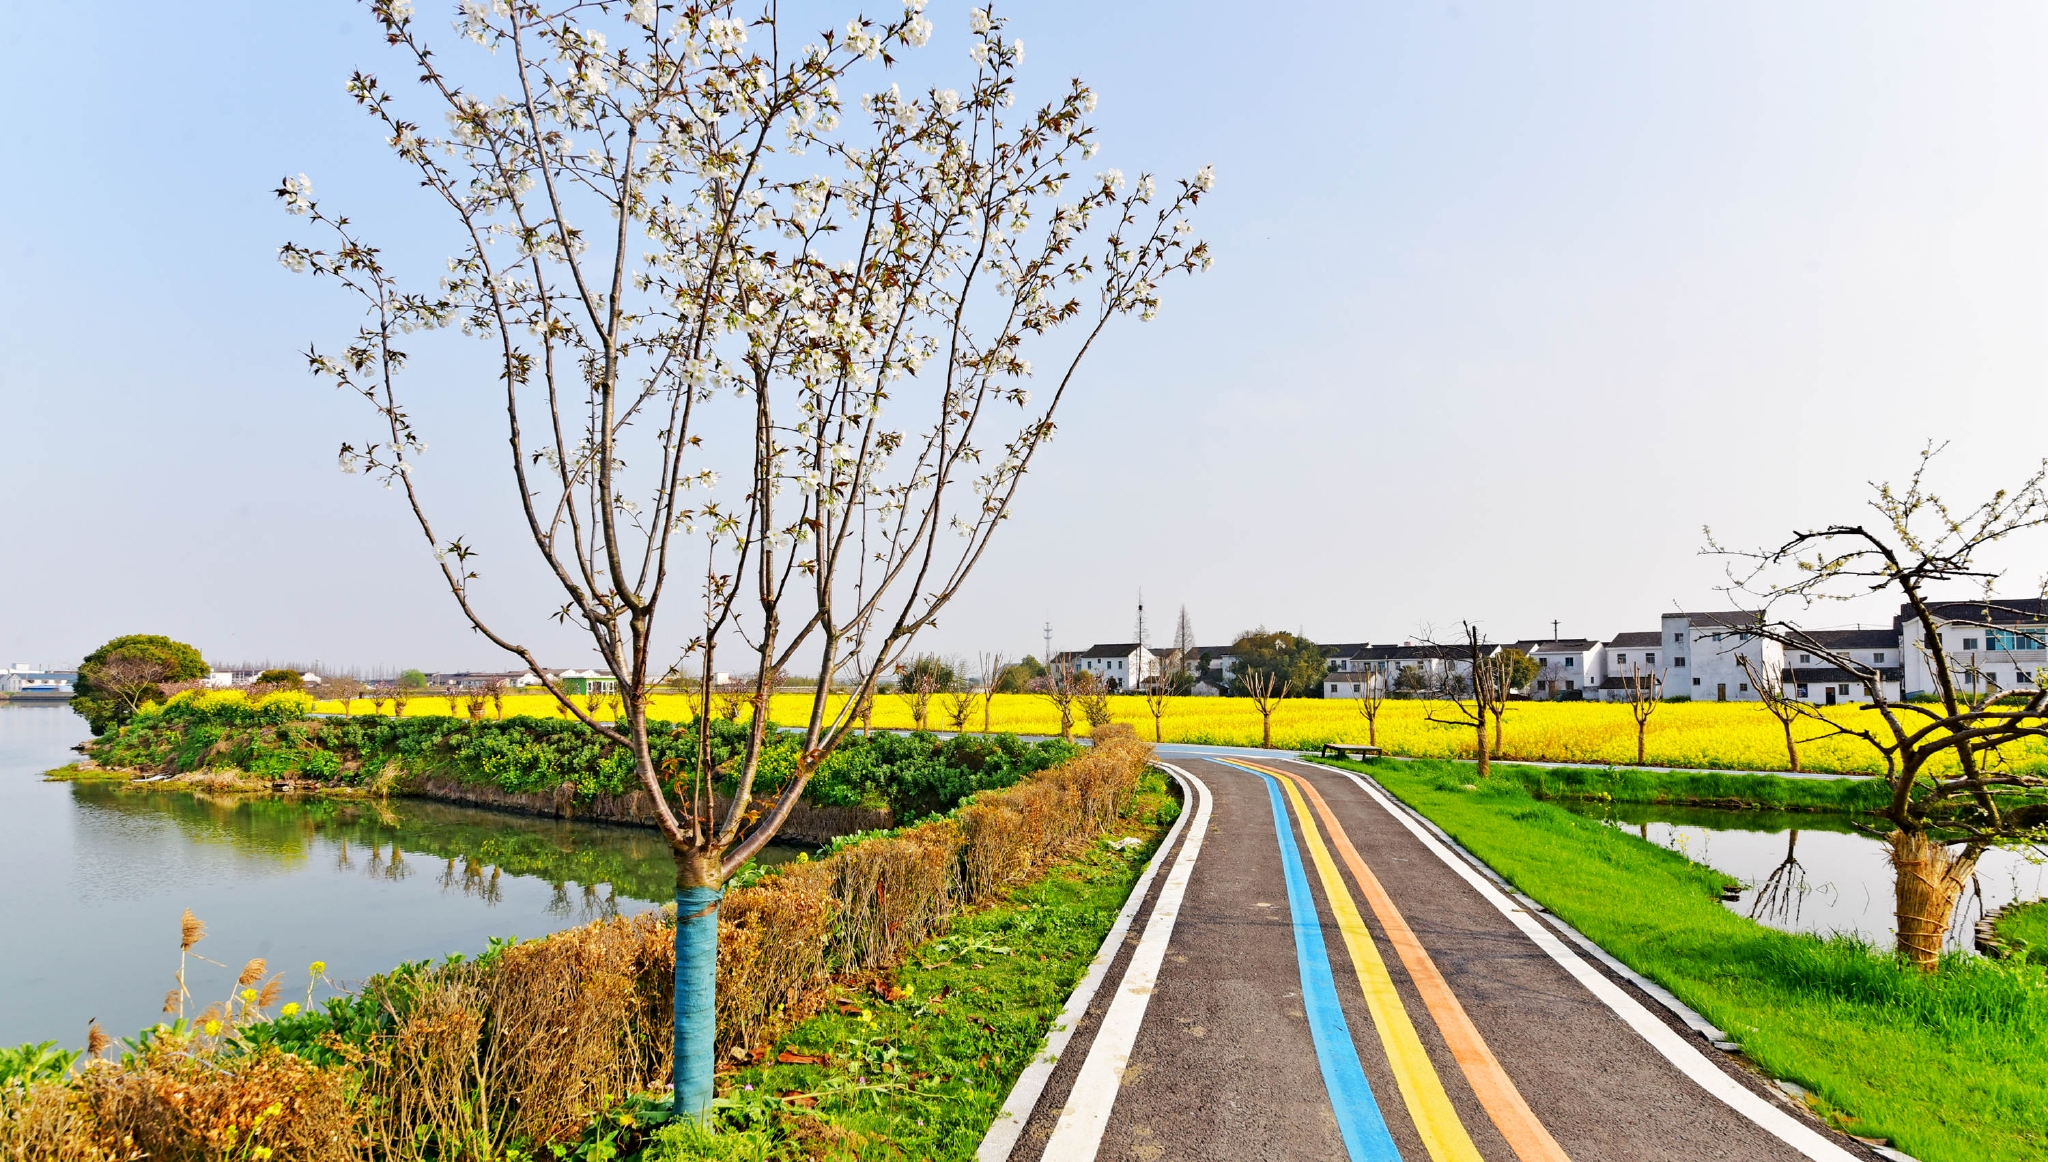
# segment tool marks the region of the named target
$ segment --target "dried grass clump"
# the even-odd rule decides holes
[[[513,1143],[547,1145],[573,1139],[594,1114],[633,1092],[655,1085],[669,1071],[674,934],[658,915],[606,920],[506,949],[494,958],[373,981],[370,994],[385,1014],[388,1030],[366,1046],[345,1048],[363,1078],[366,1125],[382,1156],[400,1159],[495,1157]]]
[[[1101,834],[1125,811],[1152,751],[1128,725],[1114,724],[1097,728],[1090,751],[1002,792],[980,794],[957,812],[966,840],[960,866],[965,903],[980,903]]]
[[[827,951],[838,913],[836,901],[826,893],[819,867],[793,868],[756,886],[730,891],[721,904],[716,994],[718,1051],[723,1057],[753,1050],[771,1017],[794,1010],[808,989],[827,967]]]
[[[92,1129],[73,1138],[91,1137],[96,1158],[147,1158],[154,1162],[209,1162],[213,1159],[266,1157],[297,1162],[344,1162],[363,1157],[347,1069],[324,1068],[273,1048],[238,1056],[221,1055],[196,1042],[169,1036],[156,1039],[139,1057],[123,1064],[99,1063],[86,1068],[72,1084],[77,1110]],[[45,1157],[73,1157],[68,1152]]]

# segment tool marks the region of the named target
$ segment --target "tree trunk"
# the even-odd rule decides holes
[[[1262,710],[1263,730],[1262,748],[1271,748],[1270,710]]]
[[[1646,728],[1646,722],[1638,719],[1638,755],[1637,766],[1646,765],[1646,742],[1645,738]]]
[[[1490,775],[1490,767],[1485,713],[1483,709],[1476,717],[1477,776],[1482,781]]]
[[[1503,754],[1503,711],[1494,711],[1493,716],[1494,722],[1493,757],[1498,758]]]
[[[1377,747],[1376,732],[1376,716],[1368,718],[1369,745]]]
[[[1955,905],[1978,860],[1977,854],[1957,854],[1923,832],[1900,829],[1890,836],[1891,857],[1896,877],[1897,940],[1899,952],[1924,973],[1936,969]]]
[[[721,898],[718,855],[699,851],[676,850],[675,857],[677,867],[673,1060],[674,1110],[680,1117],[707,1118],[714,1096],[716,1010],[715,1005],[718,939],[718,909]]]
[[[1163,743],[1163,726],[1161,716],[1155,714],[1155,743]]]
[[[1073,743],[1073,719],[1071,703],[1060,705],[1061,723],[1061,738],[1068,743]]]
[[[1800,771],[1799,759],[1789,719],[1781,720],[1784,732],[1790,765],[1790,770],[1795,773]]]

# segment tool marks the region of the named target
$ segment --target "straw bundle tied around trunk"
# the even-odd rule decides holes
[[[164,1038],[126,1061],[95,1063],[71,1079],[0,1090],[0,1162],[22,1159],[193,1159],[247,1155],[264,1146],[274,1161],[496,1157],[515,1142],[541,1146],[573,1139],[592,1116],[623,1097],[658,1086],[669,1075],[674,956],[672,919],[651,913],[593,923],[466,962],[404,970],[373,980],[359,1002],[372,1008],[374,1032],[328,1042],[345,1063],[320,1066],[274,1049],[224,1055],[209,1038]],[[956,911],[985,901],[1093,841],[1127,809],[1152,750],[1126,726],[1104,726],[1087,753],[1003,791],[981,793],[952,815],[862,842],[727,893],[720,907],[716,1043],[721,1061],[752,1055],[779,1021],[800,1018],[822,1000],[833,973],[891,967],[910,948],[944,931]]]

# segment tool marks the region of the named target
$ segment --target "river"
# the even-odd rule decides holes
[[[1853,829],[1848,816],[1819,813],[1763,812],[1629,804],[1571,805],[1573,809],[1600,819],[1732,876],[1744,885],[1740,897],[1724,902],[1729,909],[1779,929],[1823,935],[1850,934],[1886,951],[1895,946],[1894,879],[1885,843]],[[2035,848],[1997,848],[1985,852],[1952,920],[1946,943],[1950,949],[1973,949],[1975,923],[2004,904],[2048,897],[2048,860]]]
[[[674,871],[664,843],[653,830],[536,818],[419,800],[347,801],[307,797],[219,796],[122,788],[107,782],[46,782],[42,773],[77,758],[70,748],[90,736],[84,721],[64,706],[0,705],[0,917],[11,953],[0,960],[0,1047],[45,1039],[76,1048],[94,1017],[113,1036],[129,1036],[157,1021],[178,967],[180,918],[187,907],[206,924],[206,936],[192,951],[218,963],[192,961],[187,977],[199,1008],[228,996],[235,973],[256,956],[284,975],[284,996],[304,1003],[310,962],[325,961],[326,975],[343,988],[404,961],[484,951],[493,937],[536,937],[606,915],[638,913],[673,897]]]

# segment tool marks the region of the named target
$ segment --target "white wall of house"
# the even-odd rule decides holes
[[[1974,673],[1978,678],[1980,691],[1994,684],[2002,691],[2033,688],[2038,671],[2048,666],[2048,648],[2026,648],[2036,641],[2048,642],[2048,623],[2023,623],[1995,630],[1955,625],[1945,620],[1937,620],[1939,636],[1953,673],[1963,691],[1970,690],[1969,676]],[[1904,674],[1903,687],[1907,693],[1931,693],[1936,687],[1932,657],[1919,620],[1908,617],[1902,624],[1900,653]]]
[[[1673,613],[1662,617],[1663,649],[1671,655],[1665,681],[1666,697],[1688,696],[1695,701],[1751,701],[1759,699],[1739,661],[1744,655],[1761,664],[1764,672],[1775,673],[1783,663],[1783,650],[1778,644],[1756,636],[1733,631],[1709,620],[1695,625],[1693,614]]]

